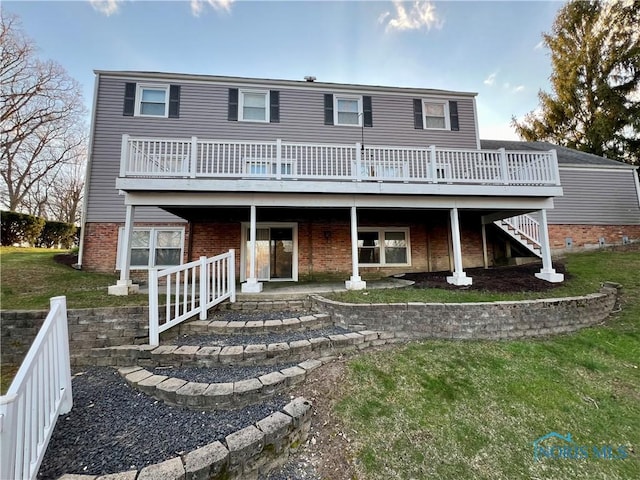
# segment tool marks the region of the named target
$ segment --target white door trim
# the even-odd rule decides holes
[[[298,281],[298,223],[294,222],[256,222],[256,229],[263,228],[292,228],[293,247],[292,270],[292,279],[269,279],[263,281]],[[240,281],[242,282],[246,281],[246,262],[248,258],[246,245],[247,243],[246,229],[250,227],[250,222],[241,222],[241,247],[240,258]]]

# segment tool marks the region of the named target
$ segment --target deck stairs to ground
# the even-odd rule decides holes
[[[542,258],[539,228],[539,221],[528,215],[525,214],[499,220],[493,222],[497,227],[508,235],[512,239],[536,256]]]

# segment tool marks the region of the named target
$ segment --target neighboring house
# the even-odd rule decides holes
[[[554,198],[562,195],[556,156],[550,145],[548,151],[512,152],[497,149],[481,150],[474,93],[428,89],[388,87],[279,80],[159,73],[98,71],[96,82],[80,262],[83,269],[103,272],[119,270],[121,280],[114,292],[127,293],[132,277],[144,279],[146,271],[236,249],[237,271],[245,292],[260,292],[263,281],[341,277],[351,289],[365,288],[365,278],[410,271],[453,271],[447,280],[458,286],[472,283],[463,268],[494,264],[507,243],[542,257],[542,268],[537,277],[556,282],[564,278],[553,270],[546,230],[546,211],[553,212]],[[538,211],[540,226],[521,215]]]
[[[564,147],[554,145],[547,142],[528,142],[493,140],[481,140],[481,147],[487,149],[504,148],[508,150],[533,151],[543,151],[556,149],[563,195],[554,200],[554,209],[548,211],[547,218],[551,248],[553,253],[623,244],[640,241],[640,184],[638,180],[638,167]]]

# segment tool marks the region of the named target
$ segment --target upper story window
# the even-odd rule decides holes
[[[123,116],[137,116],[167,118],[178,118],[180,106],[180,93],[181,89],[180,85],[158,84],[132,83],[126,83],[124,99]]]
[[[162,86],[156,85],[138,85],[136,99],[136,116],[151,116],[168,117],[168,100],[169,86],[167,85]]]
[[[234,121],[257,122],[266,123],[280,123],[280,92],[276,90],[261,90],[230,88],[228,91],[228,121]]]
[[[458,102],[438,99],[413,99],[414,123],[416,129],[459,131],[458,106]]]
[[[333,94],[324,94],[324,121],[325,125],[355,126],[373,127],[372,102],[372,97],[368,96]]]
[[[239,120],[244,121],[269,122],[269,98],[268,91],[256,91],[240,90],[239,95],[240,109],[239,107],[240,116]]]
[[[362,116],[362,97],[358,96],[339,96],[337,94],[334,98],[334,125],[348,125],[361,126]]]
[[[449,129],[448,102],[434,101],[428,101],[423,101],[424,123],[424,129]]]

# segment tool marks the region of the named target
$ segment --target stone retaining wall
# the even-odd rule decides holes
[[[348,328],[355,326],[369,329],[401,332],[414,338],[487,339],[509,339],[540,336],[570,332],[602,322],[614,310],[620,285],[606,282],[599,292],[579,297],[534,300],[473,303],[412,303],[380,304],[350,304],[333,301],[319,296],[313,296],[314,308],[331,315],[336,325]]]
[[[248,480],[255,479],[284,464],[290,454],[306,441],[310,427],[311,413],[311,403],[299,396],[284,407],[281,412],[276,412],[252,425],[228,435],[223,442],[217,441],[183,455],[158,464],[148,466],[138,471],[134,470],[101,476],[89,475],[64,475],[58,480],[111,480],[115,479],[130,480],[175,480],[194,479],[229,480],[239,479]]]
[[[130,307],[75,309],[68,309],[68,326],[72,365],[76,366],[79,359],[89,355],[92,349],[121,345],[142,344],[148,343],[148,307],[144,306]],[[0,363],[5,364],[20,364],[48,314],[48,310],[16,311],[2,310],[0,314]],[[289,301],[243,302],[221,304],[218,308],[247,311],[263,310],[268,311],[305,311],[311,308],[310,300],[293,300]],[[183,324],[160,335],[163,339],[186,333],[187,324]]]

